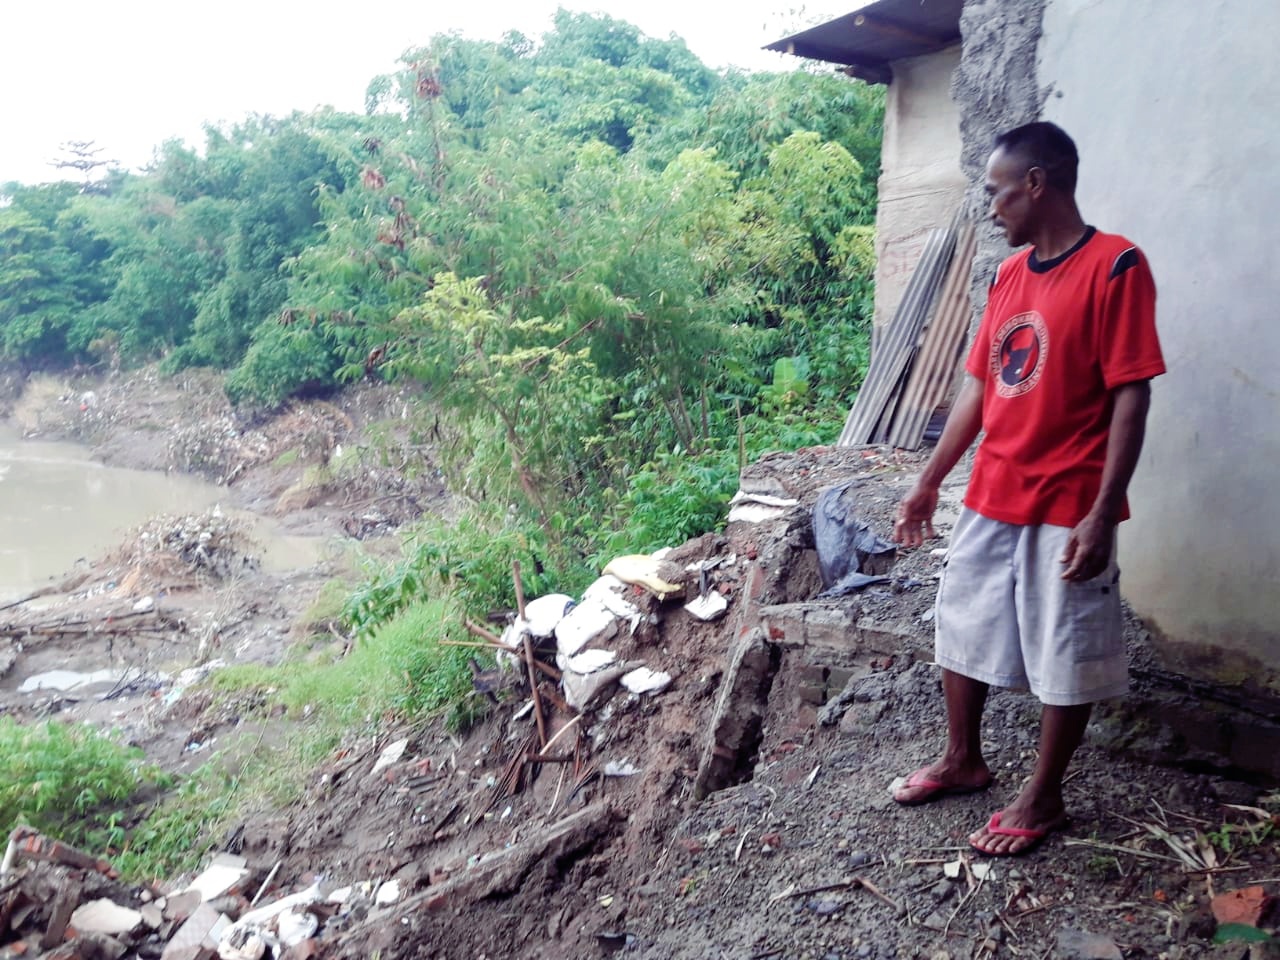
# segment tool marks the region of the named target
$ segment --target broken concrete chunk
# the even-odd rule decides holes
[[[710,591],[685,605],[684,609],[696,618],[702,621],[712,621],[724,615],[728,606],[728,600],[722,594],[715,590]]]
[[[165,947],[161,955],[161,960],[187,960],[187,958],[212,955],[216,952],[220,938],[230,926],[231,920],[215,911],[205,903],[201,903],[177,931]]]
[[[81,904],[71,915],[71,925],[83,933],[100,933],[110,935],[126,934],[136,929],[144,922],[141,912],[116,904],[110,899],[103,898]]]
[[[180,893],[171,895],[166,898],[163,905],[163,913],[164,919],[181,922],[187,919],[198,907],[205,900],[199,890],[190,888]]]
[[[581,674],[589,674],[609,666],[617,660],[617,653],[613,651],[596,649],[589,649],[566,659],[565,663],[568,670]]]
[[[667,687],[672,679],[671,675],[664,672],[654,671],[646,667],[641,667],[621,677],[621,683],[629,691],[636,694],[654,693],[659,692]]]
[[[564,673],[561,681],[567,703],[575,710],[584,711],[600,700],[605,694],[611,692],[618,680],[636,667],[636,663],[632,662],[607,668],[591,674],[581,675],[570,672]]]
[[[187,889],[198,891],[203,901],[212,900],[235,889],[251,872],[242,866],[235,866],[230,862],[219,862],[215,861],[191,882]]]
[[[740,489],[730,501],[729,522],[739,522],[756,523],[778,518],[784,515],[792,508],[798,505],[798,500],[790,498],[773,496],[767,494],[746,492]]]
[[[375,904],[382,906],[386,906],[396,902],[400,899],[401,893],[399,881],[395,880],[391,880],[381,885],[375,894],[374,899]]]
[[[371,771],[370,776],[375,776],[386,768],[399,761],[405,753],[408,743],[407,738],[402,738],[388,745],[380,754]]]

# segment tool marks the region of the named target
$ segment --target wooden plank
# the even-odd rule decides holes
[[[975,231],[970,224],[960,229],[955,253],[934,314],[921,335],[920,348],[911,365],[911,371],[885,437],[894,446],[913,450],[919,447],[933,411],[946,400],[956,376],[957,358],[965,342],[971,314],[968,291],[976,242]]]
[[[851,446],[869,442],[884,420],[885,411],[894,403],[923,326],[941,287],[954,249],[957,230],[953,227],[931,231],[920,259],[909,281],[903,298],[885,335],[877,344],[865,380],[849,413],[837,446]]]

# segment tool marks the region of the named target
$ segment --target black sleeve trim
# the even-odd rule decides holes
[[[1121,253],[1114,262],[1108,280],[1113,280],[1124,274],[1128,270],[1138,265],[1139,261],[1138,251],[1136,247],[1130,247]]]

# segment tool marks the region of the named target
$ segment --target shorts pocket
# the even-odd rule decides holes
[[[1066,583],[1063,624],[1069,632],[1075,663],[1102,660],[1123,655],[1124,649],[1123,626],[1119,589],[1120,569],[1113,564],[1099,576],[1087,581]]]

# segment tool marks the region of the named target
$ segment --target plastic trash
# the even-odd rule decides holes
[[[896,546],[874,534],[869,523],[857,517],[855,492],[858,481],[849,481],[822,491],[813,511],[813,531],[820,575],[825,589],[819,594],[819,598],[838,597],[872,584],[888,582],[889,578],[883,575],[896,559]]]

